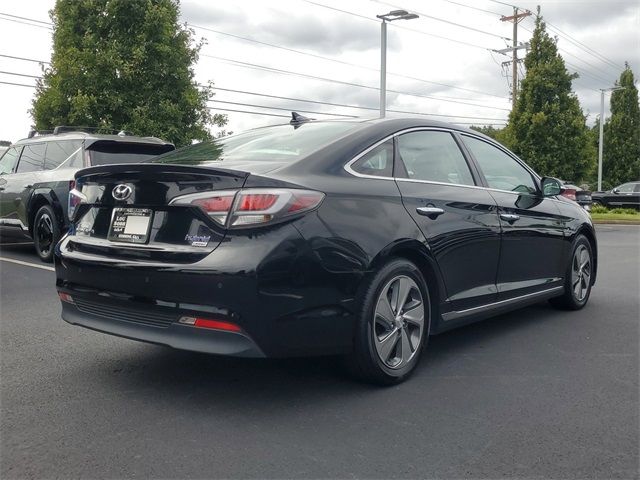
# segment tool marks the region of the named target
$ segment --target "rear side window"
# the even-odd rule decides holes
[[[66,141],[47,142],[47,146],[44,166],[45,170],[53,169],[61,166],[70,167],[82,167],[82,141],[75,141],[70,140]]]
[[[138,163],[147,161],[152,158],[165,153],[174,149],[173,145],[163,145],[109,141],[97,141],[86,148],[89,153],[91,166],[95,166],[122,163]]]
[[[385,177],[391,177],[393,173],[393,140],[391,139],[376,147],[364,155],[351,165],[351,169],[355,172],[365,175]]]
[[[522,193],[537,193],[537,188],[532,176],[524,167],[513,158],[494,146],[482,140],[464,135],[464,142],[472,153],[483,173],[489,187],[500,190],[511,191]]]
[[[37,171],[41,171],[44,166],[44,159],[46,147],[46,143],[39,143],[37,144],[28,144],[24,146],[23,151],[18,164],[17,173],[21,173]]]
[[[418,180],[465,185],[475,185],[474,181],[468,165],[461,151],[452,135],[448,132],[436,131],[417,131],[398,136],[398,151],[406,169],[408,178]]]
[[[0,174],[5,174],[12,173],[18,160],[22,147],[13,147],[8,149],[0,159]]]

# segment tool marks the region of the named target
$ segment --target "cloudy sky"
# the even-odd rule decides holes
[[[514,13],[509,3],[492,0],[312,0],[238,0],[231,2],[196,0],[181,1],[182,17],[206,42],[195,70],[198,82],[213,81],[218,89],[212,107],[229,116],[228,130],[237,132],[257,126],[285,121],[289,110],[297,110],[315,118],[371,117],[377,116],[380,54],[380,25],[375,16],[400,7],[420,15],[419,19],[393,22],[388,29],[388,110],[432,115],[436,119],[464,123],[503,125],[510,109],[509,86],[502,63],[510,58],[491,50],[505,49],[512,40],[512,24],[500,21],[500,16]],[[558,37],[558,45],[569,70],[581,75],[573,85],[591,124],[600,110],[600,89],[613,85],[627,60],[638,77],[640,63],[640,3],[636,0],[543,0],[537,1],[519,0],[517,6],[534,11],[539,3],[550,31]],[[37,62],[13,59],[6,56],[48,61],[51,53],[51,30],[46,23],[55,0],[16,0],[0,2],[0,81],[0,139],[16,140],[26,135],[32,122],[28,112],[35,89],[6,83],[33,85],[42,68]],[[535,24],[533,15],[521,22],[517,40],[527,42]],[[407,114],[390,112],[389,116]]]

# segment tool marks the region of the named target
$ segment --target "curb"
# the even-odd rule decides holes
[[[592,219],[593,224],[608,225],[606,224],[613,225],[640,225],[640,220],[600,220]]]

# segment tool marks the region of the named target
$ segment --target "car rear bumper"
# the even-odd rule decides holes
[[[258,243],[250,236],[229,238],[203,259],[195,263],[183,264],[142,261],[88,253],[74,249],[67,236],[58,244],[55,257],[57,289],[60,293],[70,295],[74,303],[63,302],[62,316],[67,322],[111,334],[188,350],[226,355],[279,357],[336,354],[348,353],[353,346],[354,317],[351,311],[354,287],[349,288],[355,276],[328,272],[321,264],[295,228],[286,225],[262,235]],[[179,323],[183,316],[233,323],[239,327],[240,333],[212,330]]]
[[[241,333],[205,329],[173,322],[165,326],[153,325],[135,320],[135,315],[125,315],[115,319],[111,309],[97,307],[100,303],[92,302],[93,308],[89,310],[76,304],[62,301],[62,318],[70,324],[82,326],[99,332],[150,343],[163,345],[179,349],[205,353],[244,357],[265,357],[265,355],[252,339],[245,334]]]

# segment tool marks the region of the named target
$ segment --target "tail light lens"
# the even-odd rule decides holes
[[[198,206],[220,225],[239,228],[267,224],[291,216],[309,211],[317,207],[324,198],[324,194],[316,191],[293,189],[246,189],[237,191],[223,191],[203,193],[188,195],[175,199],[170,203],[174,204]]]
[[[563,190],[561,193],[561,195],[571,200],[576,201],[576,190],[571,188],[563,188]]]
[[[68,209],[68,216],[69,220],[73,220],[78,206],[86,200],[86,196],[79,190],[77,185],[75,181],[71,180],[69,183]]]

